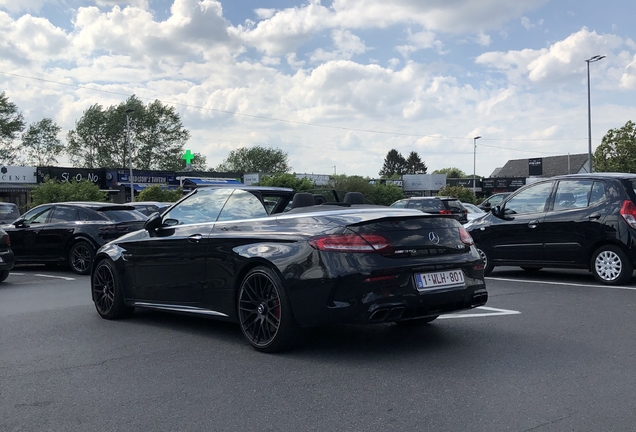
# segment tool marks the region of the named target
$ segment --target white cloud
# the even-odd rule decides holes
[[[326,51],[321,48],[313,52],[310,57],[310,61],[314,63],[338,59],[351,59],[354,55],[363,53],[368,50],[363,41],[357,36],[346,30],[332,30],[332,38],[335,49],[331,51]]]
[[[583,29],[558,42],[551,44],[549,48],[537,50],[527,49],[515,51],[485,53],[477,57],[476,63],[498,69],[508,74],[510,80],[518,83],[520,79],[528,79],[532,82],[551,82],[555,83],[571,80],[585,68],[585,59],[600,53],[610,53],[625,43],[620,37],[613,35],[600,35],[583,27]]]

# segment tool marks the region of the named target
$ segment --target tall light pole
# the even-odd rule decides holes
[[[475,194],[476,188],[476,141],[482,137],[480,136],[476,136],[473,138],[474,144],[474,157],[473,182],[473,186],[472,191],[473,189],[473,194]]]
[[[593,171],[592,166],[592,149],[591,126],[591,108],[590,85],[590,63],[596,62],[602,60],[606,56],[596,55],[589,59],[585,60],[587,67],[587,85],[588,107],[588,169],[590,173]]]
[[[132,156],[132,152],[130,138],[130,131],[129,114],[135,110],[130,108],[125,111],[126,112],[127,134],[127,144],[129,155],[129,175],[131,195],[131,202],[134,202],[134,190],[133,179]]]

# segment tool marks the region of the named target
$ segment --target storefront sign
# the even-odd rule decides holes
[[[37,183],[36,171],[36,167],[12,166],[2,166],[0,169],[0,183]]]
[[[44,182],[47,176],[61,182],[66,182],[87,180],[97,185],[101,188],[105,187],[105,169],[68,168],[48,167],[37,168],[37,178],[39,183]]]

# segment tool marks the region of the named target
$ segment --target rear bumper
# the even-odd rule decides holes
[[[10,250],[8,251],[0,251],[0,271],[6,271],[11,270],[14,266],[14,253]]]
[[[465,277],[466,284],[461,287],[445,288],[421,292],[416,289],[413,275],[404,275],[392,281],[376,283],[361,282],[355,283],[351,280],[316,283],[313,287],[305,285],[305,293],[312,292],[316,295],[298,297],[291,295],[292,305],[296,319],[301,326],[311,326],[342,323],[376,323],[400,321],[436,316],[473,308],[487,304],[488,294],[483,278]]]

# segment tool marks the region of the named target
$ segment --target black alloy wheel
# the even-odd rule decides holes
[[[7,270],[3,271],[0,271],[0,282],[2,282],[7,279],[7,278],[9,275],[9,271]]]
[[[124,304],[122,288],[114,264],[108,260],[103,260],[98,263],[92,276],[91,284],[92,292],[92,297],[97,311],[103,318],[110,319],[118,319],[129,315],[134,311],[134,307],[129,307]]]
[[[242,332],[245,337],[256,350],[263,352],[277,352],[291,348],[298,342],[302,334],[302,328],[298,326],[293,316],[288,298],[278,275],[273,271],[266,267],[259,266],[251,270],[245,277],[240,286],[238,297],[238,314]]]
[[[596,250],[591,261],[591,269],[594,276],[597,281],[607,285],[622,285],[627,283],[631,280],[634,268],[628,257],[622,249],[615,245],[603,245]]]
[[[483,262],[484,266],[484,276],[488,276],[492,271],[494,267],[489,256],[485,250],[479,245],[475,245],[478,253]]]
[[[71,268],[75,273],[82,275],[88,274],[90,271],[93,259],[95,254],[95,250],[91,244],[85,241],[79,241],[73,244],[69,252],[69,256],[68,260]]]

